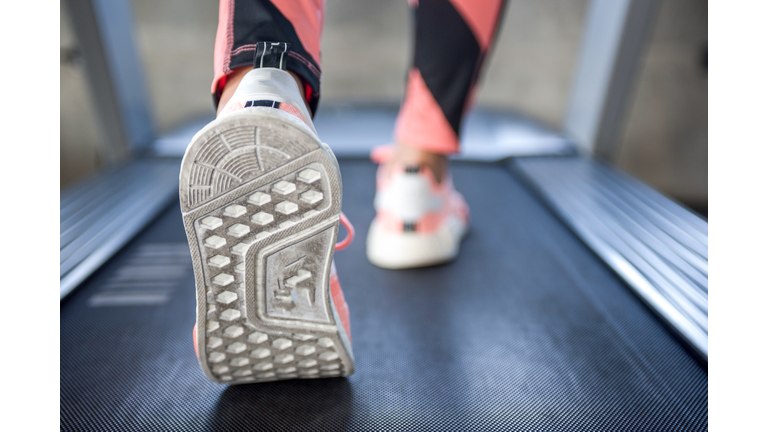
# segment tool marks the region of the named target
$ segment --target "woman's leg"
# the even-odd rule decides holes
[[[325,2],[321,0],[220,0],[219,19],[214,56],[214,69],[215,75],[211,90],[217,110],[221,110],[232,95],[243,76],[252,69],[254,53],[257,42],[288,42],[292,47],[287,59],[286,70],[294,76],[301,90],[311,114],[314,115],[320,96],[320,41],[323,27]]]
[[[369,261],[378,266],[393,269],[426,266],[450,261],[458,255],[460,244],[469,224],[469,210],[462,196],[454,189],[448,170],[447,155],[458,152],[460,128],[464,115],[471,104],[476,83],[495,36],[505,0],[420,0],[411,2],[415,20],[415,45],[413,63],[409,72],[406,90],[395,128],[395,146],[389,155],[382,152],[371,155],[383,163],[377,177],[377,191],[375,200],[376,216],[369,229],[366,248]]]
[[[480,72],[494,41],[506,0],[420,0],[410,2],[415,19],[414,56],[408,77],[405,95],[399,114],[395,130],[396,147],[393,161],[410,164],[425,164],[431,166],[437,177],[441,178],[447,166],[446,155],[458,152],[460,130],[464,115],[470,107]]]
[[[345,376],[354,372],[349,315],[333,260],[335,252],[350,243],[354,231],[341,211],[341,177],[336,159],[318,139],[310,116],[318,105],[320,76],[319,47],[323,18],[323,0],[221,0],[215,55],[215,78],[211,89],[221,114],[193,137],[180,166],[180,204],[194,265],[197,304],[194,342],[202,370],[214,382],[234,384],[282,379]],[[339,222],[348,227],[348,239],[336,244]]]

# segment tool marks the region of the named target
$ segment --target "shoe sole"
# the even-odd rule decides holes
[[[197,298],[196,347],[201,368],[211,381],[236,384],[297,378],[344,376],[354,373],[354,361],[349,338],[343,327],[330,292],[330,276],[341,206],[341,181],[336,160],[329,148],[287,114],[268,108],[248,108],[212,122],[194,137],[183,158],[180,176],[180,196],[182,215],[193,261]]]

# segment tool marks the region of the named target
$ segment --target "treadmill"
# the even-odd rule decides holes
[[[178,202],[179,158],[192,135],[211,119],[199,119],[165,136],[139,139],[153,129],[140,121],[148,119],[146,100],[136,103],[136,75],[122,78],[119,72],[99,89],[110,94],[101,100],[101,120],[124,125],[111,136],[131,146],[134,157],[61,192],[60,426],[62,430],[706,430],[708,428],[708,371],[707,370],[707,220],[604,161],[617,106],[626,106],[627,89],[616,89],[616,80],[603,81],[608,97],[602,99],[591,121],[568,119],[562,131],[554,131],[523,116],[496,110],[476,109],[466,121],[462,152],[451,164],[456,189],[463,193],[470,208],[470,230],[454,263],[418,269],[391,271],[368,264],[364,250],[368,224],[374,218],[375,165],[366,158],[371,146],[388,142],[397,107],[383,104],[322,106],[315,121],[320,138],[328,142],[337,154],[344,188],[342,208],[357,230],[357,240],[334,257],[349,308],[356,373],[345,378],[287,380],[250,385],[214,385],[201,372],[191,343],[196,308],[192,266]],[[615,73],[639,58],[607,53],[590,41],[609,31],[623,43],[645,36],[638,15],[650,20],[653,10],[629,0],[623,14],[608,2],[592,1],[582,44],[582,58],[591,58],[578,66],[573,106],[585,106],[580,94],[591,76],[588,69],[602,65]],[[98,36],[101,45],[118,44],[122,73],[131,72],[125,57],[136,53],[126,48],[131,25],[113,25],[128,3],[116,0],[69,0],[79,37]],[[88,72],[115,70],[115,59],[83,47]],[[625,24],[606,29],[600,25],[612,19]]]

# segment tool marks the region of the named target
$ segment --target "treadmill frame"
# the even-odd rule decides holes
[[[695,263],[678,254],[681,265],[670,264],[670,241],[680,248],[691,248],[678,238],[647,239],[650,228],[637,228],[633,219],[597,188],[621,187],[628,196],[646,196],[651,201],[633,200],[634,205],[646,205],[645,213],[652,212],[673,226],[696,217],[693,213],[635,180],[591,159],[592,154],[611,160],[636,80],[637,72],[658,8],[659,0],[590,0],[578,64],[563,127],[565,138],[577,143],[584,157],[554,157],[543,163],[525,160],[511,162],[513,170],[525,177],[561,218],[661,316],[707,361],[707,322],[706,221],[699,219],[690,226],[698,226],[699,243],[705,252],[693,251],[704,263],[704,271],[695,274],[686,270]],[[102,153],[110,168],[101,174],[61,192],[61,227],[60,300],[66,296],[105,262],[173,201],[177,185],[177,159],[165,159],[148,156],[160,139],[156,139],[143,73],[134,41],[132,17],[128,0],[67,0],[77,37],[84,56],[89,85],[104,138]],[[548,169],[547,164],[567,163],[606,177],[592,185],[583,174]],[[583,196],[597,193],[601,200],[573,200],[573,187]],[[632,246],[642,247],[642,252],[630,258]],[[502,159],[516,154],[495,155]],[[637,235],[644,229],[645,237]]]

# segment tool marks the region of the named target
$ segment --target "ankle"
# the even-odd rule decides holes
[[[227,76],[227,80],[222,91],[222,94],[217,109],[217,116],[224,108],[234,94],[239,84],[247,73],[254,69],[252,66],[245,66],[234,69],[231,74]],[[312,113],[306,101],[305,89],[301,78],[293,72],[287,71],[293,77],[296,82],[308,112]]]
[[[444,154],[433,153],[418,148],[402,144],[403,143],[396,143],[393,154],[391,158],[387,163],[386,168],[388,175],[395,165],[399,165],[414,166],[412,165],[424,166],[430,169],[434,175],[437,182],[440,183],[448,171],[448,157]]]

